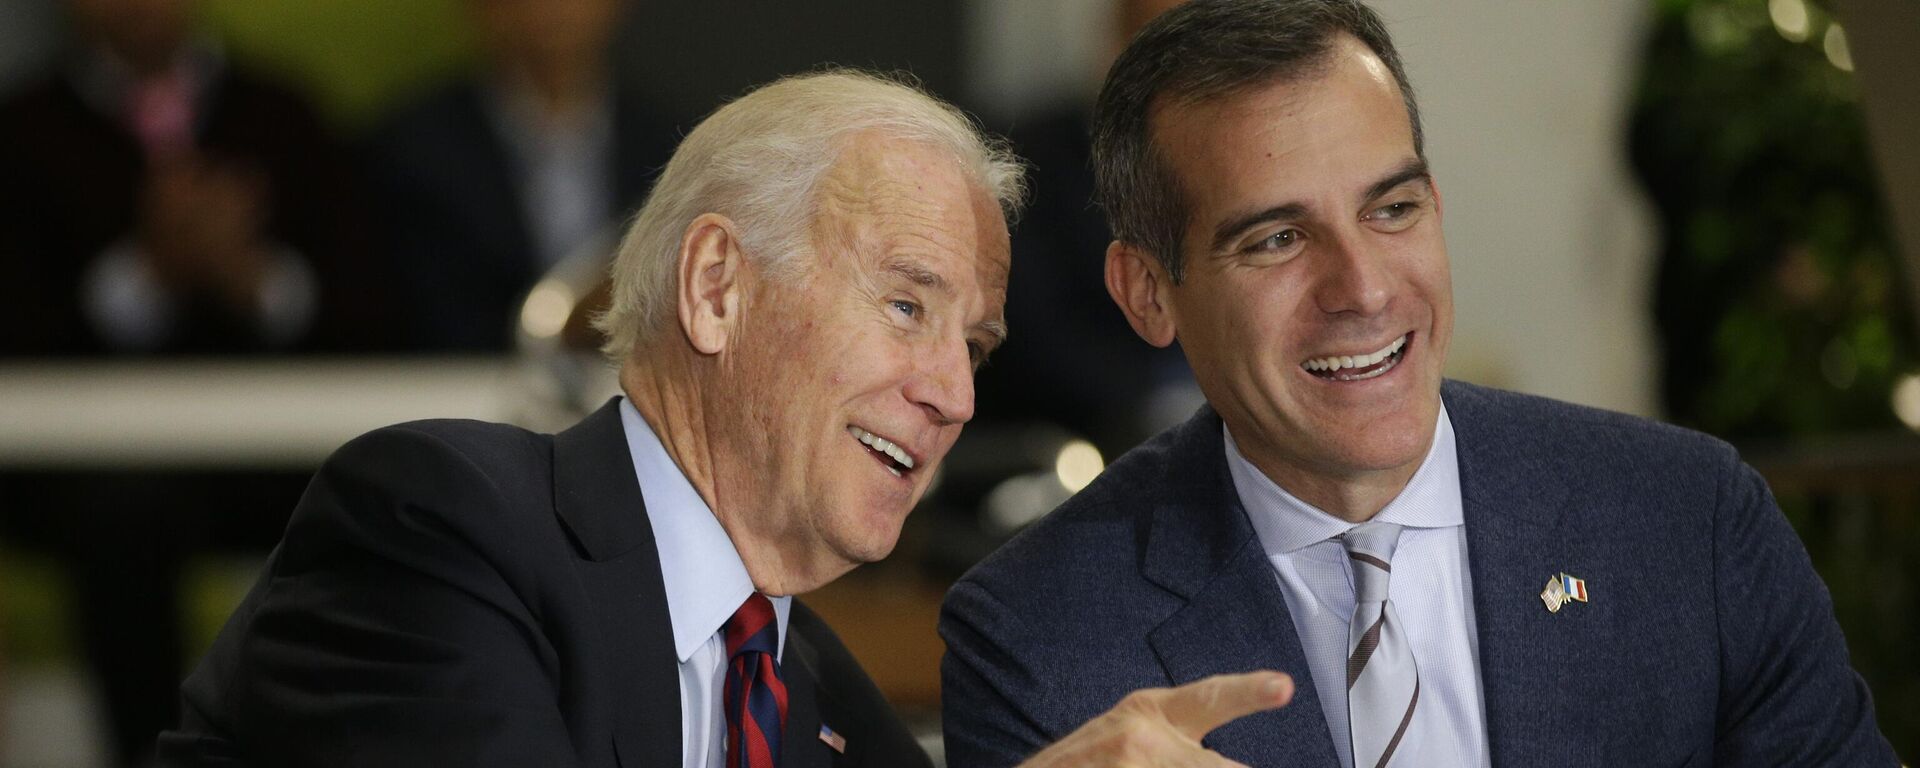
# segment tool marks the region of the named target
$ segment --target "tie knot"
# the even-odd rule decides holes
[[[778,649],[778,628],[774,610],[770,600],[761,593],[752,592],[724,625],[728,658],[732,658],[743,652],[758,652],[773,657]]]
[[[1401,529],[1399,525],[1377,521],[1368,521],[1349,530],[1341,536],[1342,543],[1348,553],[1351,563],[1357,603],[1380,602],[1387,600],[1392,560]]]

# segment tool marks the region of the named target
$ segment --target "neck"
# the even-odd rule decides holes
[[[1331,515],[1352,523],[1366,522],[1374,517],[1406,488],[1417,467],[1343,477],[1333,477],[1299,472],[1290,467],[1265,467],[1255,462],[1256,467],[1279,486],[1303,501]]]
[[[855,564],[821,553],[808,521],[787,513],[777,499],[758,498],[759,477],[776,465],[754,448],[769,442],[732,440],[729,436],[751,433],[731,426],[747,417],[727,394],[726,374],[713,359],[676,354],[644,354],[645,365],[628,360],[620,374],[622,391],[656,434],[668,454],[726,531],[757,591],[771,595],[807,594],[851,570]]]
[[[1354,523],[1366,522],[1375,516],[1404,491],[1432,448],[1437,433],[1430,438],[1420,460],[1387,469],[1366,471],[1342,471],[1306,465],[1299,461],[1290,461],[1276,446],[1259,444],[1256,432],[1233,430],[1232,435],[1241,455],[1256,469],[1281,488],[1307,504],[1343,520]]]

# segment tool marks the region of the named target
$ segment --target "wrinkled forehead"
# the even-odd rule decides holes
[[[885,253],[917,255],[951,263],[966,258],[984,290],[1004,294],[1009,264],[1006,225],[999,206],[960,158],[933,144],[872,134],[853,137],[822,181],[816,196],[815,236],[876,248]]]

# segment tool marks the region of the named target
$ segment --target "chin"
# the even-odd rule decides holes
[[[876,562],[887,557],[897,546],[909,508],[894,513],[890,504],[866,506],[860,513],[830,521],[833,526],[822,531],[826,544],[840,557],[854,564]],[[860,508],[852,504],[842,509]]]
[[[1385,438],[1367,445],[1357,446],[1344,458],[1349,466],[1376,471],[1390,470],[1419,464],[1429,454],[1434,433],[1434,421],[1428,420],[1413,424],[1397,425],[1391,428]]]
[[[898,542],[899,532],[897,528],[889,534],[858,537],[848,537],[834,543],[838,554],[850,563],[859,564],[873,563],[884,559],[892,553]]]

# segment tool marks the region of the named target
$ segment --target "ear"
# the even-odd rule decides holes
[[[1176,322],[1167,291],[1173,286],[1163,267],[1154,256],[1135,245],[1116,240],[1108,246],[1105,264],[1105,281],[1109,294],[1125,315],[1136,334],[1155,347],[1167,347],[1176,338]]]
[[[1436,214],[1443,222],[1444,218],[1444,202],[1438,182],[1430,176],[1428,181],[1430,189],[1434,197]]]
[[[725,216],[708,212],[694,219],[683,234],[678,255],[678,313],[681,326],[691,346],[702,354],[717,354],[724,350],[739,325],[741,297],[745,290],[745,255],[738,241],[733,222]]]

